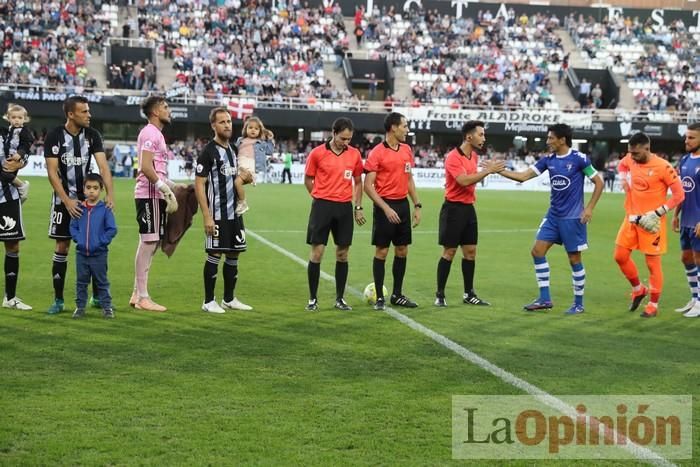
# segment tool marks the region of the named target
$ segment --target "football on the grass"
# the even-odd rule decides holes
[[[364,297],[367,302],[371,305],[375,304],[377,297],[374,281],[365,287],[364,292]],[[383,290],[385,298],[388,293],[387,289],[384,285]]]

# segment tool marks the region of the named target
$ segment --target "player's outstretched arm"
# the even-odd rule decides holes
[[[491,174],[498,173],[505,170],[505,161],[487,160],[489,161],[482,161],[479,165],[483,170],[474,174],[461,174],[456,176],[455,179],[458,184],[462,186],[469,186],[478,183]]]
[[[497,173],[509,179],[516,181],[521,182],[521,183],[536,177],[538,174],[531,168],[525,169],[527,170],[517,172],[505,169]]]

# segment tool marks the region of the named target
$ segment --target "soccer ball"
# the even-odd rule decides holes
[[[368,304],[373,305],[375,304],[377,297],[374,281],[365,287],[363,295]],[[384,297],[388,294],[387,287],[383,286]]]

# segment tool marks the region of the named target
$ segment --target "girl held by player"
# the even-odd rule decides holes
[[[263,122],[257,117],[249,117],[245,122],[242,131],[242,136],[238,139],[236,143],[238,155],[237,161],[239,170],[243,169],[249,171],[253,176],[253,184],[255,185],[256,164],[261,171],[266,169],[266,158],[272,154],[274,147],[274,136],[272,132],[264,127]],[[244,184],[240,176],[235,179],[235,184],[237,195],[237,205],[235,211],[237,215],[241,215],[249,209],[246,199]]]

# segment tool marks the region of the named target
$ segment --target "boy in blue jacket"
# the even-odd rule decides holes
[[[73,239],[77,244],[76,261],[77,276],[76,291],[76,309],[72,316],[75,320],[85,317],[85,309],[87,302],[87,288],[92,278],[103,310],[103,318],[114,319],[114,313],[107,275],[108,263],[108,246],[117,233],[117,229],[113,213],[99,198],[104,185],[102,177],[95,173],[89,173],[85,176],[84,185],[84,193],[86,198],[82,205],[81,217],[72,219],[70,225],[70,232]]]

